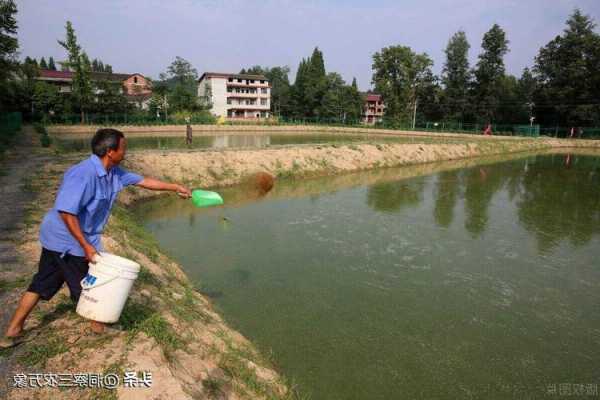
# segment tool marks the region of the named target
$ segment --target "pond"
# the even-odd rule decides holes
[[[180,136],[145,136],[141,137],[129,136],[127,141],[129,150],[144,150],[151,149],[158,150],[185,149],[189,148],[196,149],[254,148],[259,148],[271,146],[310,144],[323,144],[373,142],[382,143],[386,142],[401,143],[427,143],[431,142],[442,143],[463,143],[469,139],[400,136],[365,134],[342,134],[320,133],[294,134],[232,134],[210,135],[194,135],[192,145],[188,147],[185,141],[184,133]],[[90,145],[90,138],[59,136],[54,136],[53,141],[56,147],[61,150],[74,152],[89,151]]]
[[[600,383],[600,157],[555,154],[529,156],[516,160],[458,168],[454,165],[420,166],[313,180],[278,182],[276,188],[264,198],[249,198],[238,188],[223,190],[226,208],[195,209],[187,202],[171,198],[141,204],[139,212],[162,246],[181,263],[192,280],[201,282],[202,288],[229,323],[256,344],[265,353],[272,351],[276,366],[312,399],[475,398],[542,398],[564,390],[591,390]]]

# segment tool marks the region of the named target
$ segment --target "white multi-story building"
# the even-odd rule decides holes
[[[271,94],[271,86],[265,76],[261,75],[238,74],[218,73],[206,72],[199,78],[198,92],[198,96],[213,105],[211,111],[214,115],[230,118],[270,118]]]

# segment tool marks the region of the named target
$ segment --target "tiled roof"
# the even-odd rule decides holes
[[[377,94],[367,94],[366,101],[381,101],[382,97],[381,95]]]
[[[100,72],[91,72],[90,75],[92,80],[99,81],[105,80],[112,81],[117,81],[121,82],[133,75],[142,75],[137,73],[133,74],[112,73]],[[70,71],[56,71],[43,69],[39,69],[39,78],[59,79],[72,80],[73,78],[74,72]]]
[[[228,73],[210,72],[206,72],[202,74],[202,75],[199,79],[199,81],[205,78],[206,77],[214,77],[227,78],[231,77],[237,79],[246,79],[263,80],[268,81],[268,79],[263,75],[242,74]]]

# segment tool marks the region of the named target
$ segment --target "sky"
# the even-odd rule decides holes
[[[348,83],[356,76],[360,90],[368,90],[371,86],[373,54],[384,47],[396,45],[410,46],[415,52],[428,54],[434,61],[434,72],[440,74],[445,59],[444,50],[450,37],[458,30],[464,30],[471,45],[469,56],[472,66],[476,63],[483,35],[496,22],[506,31],[510,51],[505,58],[507,72],[519,76],[524,67],[531,66],[540,48],[563,31],[566,19],[578,7],[600,24],[600,0],[332,0],[20,0],[16,0],[18,9],[20,57],[54,57],[56,61],[66,59],[66,54],[56,41],[65,39],[65,21],[72,21],[80,44],[90,57],[112,65],[115,72],[130,73],[137,72],[156,79],[178,55],[189,61],[200,72],[235,72],[253,65],[291,67],[291,82],[302,57],[308,57],[317,45],[323,52],[327,72],[339,72]]]

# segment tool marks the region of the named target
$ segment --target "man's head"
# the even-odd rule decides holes
[[[118,130],[109,128],[105,128],[103,129],[99,129],[94,136],[91,143],[92,151],[95,155],[102,159],[107,157],[109,162],[113,165],[118,165],[124,158],[126,150],[126,141],[123,133]]]

